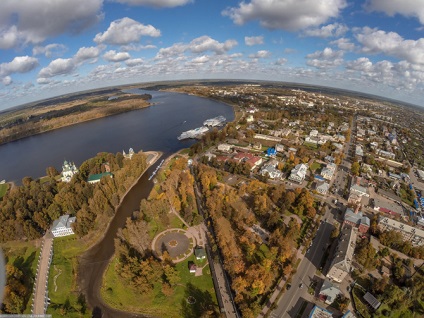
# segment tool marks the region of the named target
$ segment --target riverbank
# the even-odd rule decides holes
[[[146,152],[148,166],[122,197],[120,203],[115,210],[115,214],[105,229],[106,230],[99,232],[103,234],[88,250],[79,257],[78,275],[77,280],[80,291],[84,294],[87,302],[93,311],[93,317],[133,317],[134,315],[114,309],[105,303],[101,297],[100,290],[102,283],[104,273],[114,253],[114,240],[119,229],[124,226],[127,218],[135,211],[139,209],[141,198],[147,197],[146,193],[149,193],[152,187],[153,182],[148,182],[147,178],[158,159],[162,156],[162,152]]]
[[[124,94],[117,99],[107,100],[112,96],[106,95],[95,99],[79,100],[46,107],[38,108],[21,109],[14,112],[9,112],[0,116],[0,125],[7,128],[0,129],[0,145],[3,144],[39,134],[74,125],[119,114],[145,108],[152,106],[147,97],[140,95]]]

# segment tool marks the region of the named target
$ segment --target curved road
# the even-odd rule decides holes
[[[93,317],[108,317],[112,318],[131,317],[149,317],[144,315],[130,313],[114,309],[104,303],[101,297],[100,290],[102,283],[103,275],[115,250],[114,245],[114,239],[119,228],[124,226],[127,218],[135,211],[139,209],[141,199],[146,198],[153,187],[153,183],[148,181],[149,176],[156,168],[152,165],[159,159],[160,155],[153,157],[149,154],[148,161],[150,166],[143,174],[132,188],[128,192],[124,197],[108,227],[102,239],[81,256],[79,260],[78,279],[78,284],[85,296],[88,304],[93,309]]]

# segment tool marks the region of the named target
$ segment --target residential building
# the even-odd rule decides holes
[[[339,294],[343,295],[343,294],[340,289],[331,283],[329,279],[325,279],[321,288],[319,292],[319,299],[329,305],[331,305],[336,299]]]
[[[101,178],[104,177],[108,176],[112,178],[113,178],[113,174],[109,172],[105,172],[105,173],[96,174],[92,175],[89,175],[87,182],[90,184],[92,184],[100,182]]]
[[[316,191],[319,193],[323,195],[326,195],[328,193],[330,186],[327,182],[323,182],[325,183],[322,183],[318,185],[317,184]]]
[[[197,260],[202,260],[206,258],[206,253],[204,248],[199,246],[196,246],[194,250],[194,253]]]
[[[261,170],[261,175],[263,176],[267,176],[271,179],[277,179],[281,178],[282,174],[282,172],[275,167],[276,166],[271,164],[267,164],[263,166]]]
[[[424,180],[424,171],[422,170],[417,169],[418,178],[421,180]]]
[[[275,150],[278,152],[283,152],[284,150],[284,146],[280,144],[276,144],[275,146]]]
[[[301,183],[303,182],[306,176],[307,170],[308,170],[308,166],[305,164],[297,164],[294,169],[291,170],[291,175],[290,173],[289,179],[296,182]]]
[[[353,256],[356,244],[357,233],[355,228],[348,224],[345,224],[342,228],[337,247],[335,253],[334,259],[332,261],[330,268],[326,277],[336,282],[341,283],[344,279],[351,271]]]
[[[219,144],[217,148],[219,151],[226,152],[230,152],[232,147],[231,145],[224,143],[223,144]]]
[[[276,149],[273,147],[269,147],[267,150],[267,156],[271,157],[275,157],[277,153]]]
[[[349,310],[340,318],[356,318],[356,316]]]
[[[333,163],[328,163],[326,167],[322,169],[321,174],[325,179],[330,180],[332,179],[335,173],[336,168],[337,166]]]
[[[350,192],[353,193],[357,194],[362,197],[363,196],[369,197],[368,190],[368,189],[355,183],[350,188]]]
[[[380,307],[381,303],[381,302],[376,299],[371,293],[367,292],[363,297],[366,302],[375,310],[376,310]]]
[[[280,142],[282,141],[282,138],[278,137],[276,137],[268,135],[259,134],[255,134],[254,138],[257,139],[267,140],[271,141]]]
[[[362,211],[359,211],[360,207],[359,204],[355,210],[355,211],[350,208],[347,208],[345,212],[343,224],[348,224],[359,229],[357,230],[363,234],[368,232],[370,225],[370,220],[368,217],[364,216]]]
[[[381,212],[386,213],[393,216],[397,216],[402,214],[403,210],[402,206],[392,201],[384,200],[376,195],[373,199],[374,210],[377,211]]]
[[[319,307],[316,305],[315,305],[310,313],[308,317],[311,318],[332,318],[333,316],[331,312],[326,309]]]
[[[318,130],[311,130],[311,132],[309,134],[310,137],[317,137],[318,135]]]
[[[394,160],[396,156],[393,152],[386,151],[379,149],[377,150],[376,151],[376,152],[379,156],[387,158]]]
[[[78,169],[76,167],[74,163],[68,162],[65,160],[62,166],[61,179],[62,182],[70,182],[73,176],[78,173]]]
[[[335,158],[331,156],[327,156],[323,159],[327,162],[330,163],[334,163],[335,162]]]
[[[188,263],[189,271],[191,273],[196,273],[197,267],[195,263],[191,262]]]
[[[361,159],[364,155],[364,153],[361,145],[356,145],[355,152],[355,154],[357,157],[361,157]]]
[[[419,246],[424,245],[424,230],[417,228],[411,226],[383,216],[383,217],[380,216],[378,220],[378,226],[381,231],[385,231],[392,230],[396,231],[402,234],[403,239],[410,242],[414,246]]]
[[[73,230],[71,225],[76,221],[76,217],[71,217],[68,215],[62,215],[64,216],[60,216],[60,218],[54,221],[51,229],[51,233],[52,233],[54,237],[59,237],[66,236],[74,234]]]
[[[305,142],[310,143],[317,145],[319,140],[317,137],[312,137],[308,136],[305,138]]]

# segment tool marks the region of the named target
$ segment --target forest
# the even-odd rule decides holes
[[[77,220],[74,224],[74,231],[79,238],[84,237],[96,228],[103,228],[114,214],[115,209],[119,204],[123,195],[146,168],[146,159],[144,153],[134,154],[131,160],[125,159],[122,154],[99,153],[93,158],[89,159],[81,164],[79,172],[69,183],[59,182],[57,177],[58,173],[54,166],[46,169],[48,177],[37,180],[27,177],[23,178],[21,186],[14,187],[5,195],[0,203],[0,242],[15,241],[28,241],[41,238],[50,227],[53,221],[61,215],[66,214],[76,216]],[[7,268],[7,282],[4,304],[0,311],[7,313],[22,313],[26,305],[25,301],[32,290],[33,278],[26,277],[21,273],[25,270],[15,263]],[[100,182],[92,185],[86,182],[88,175],[106,172],[106,166],[113,174],[113,178],[102,178]]]
[[[242,313],[242,317],[255,317],[263,306],[280,276],[289,277],[296,263],[296,253],[299,243],[299,239],[312,219],[316,214],[316,204],[308,189],[297,189],[293,191],[286,191],[283,185],[270,186],[257,180],[242,182],[234,188],[219,182],[222,176],[213,168],[200,164],[196,172],[196,179],[201,187],[205,210],[216,235],[216,241],[212,248],[220,251],[224,261],[224,267],[231,278],[231,286],[235,295],[235,300]],[[257,234],[254,229],[259,226],[268,233],[265,237]]]

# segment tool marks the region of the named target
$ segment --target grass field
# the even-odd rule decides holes
[[[174,293],[170,296],[165,296],[161,290],[161,283],[155,282],[153,291],[149,293],[142,293],[131,287],[124,279],[120,277],[115,269],[118,261],[115,257],[106,271],[101,292],[102,297],[106,303],[115,308],[128,310],[134,312],[149,314],[160,317],[167,317],[171,318],[184,317],[200,317],[199,311],[205,304],[215,306],[217,306],[217,302],[210,272],[209,265],[204,266],[202,276],[195,277],[194,274],[189,273],[188,266],[188,261],[193,261],[202,267],[207,261],[198,262],[194,260],[194,256],[192,255],[187,259],[181,263],[175,264],[181,279],[174,290]],[[196,303],[192,305],[188,305],[186,299],[188,296],[192,296],[196,299]],[[186,314],[189,310],[190,315]]]
[[[303,145],[308,148],[313,149],[318,149],[318,145],[313,143],[308,142],[304,142],[304,143]]]
[[[61,316],[72,317],[91,317],[90,313],[81,314],[82,304],[79,300],[79,294],[77,291],[76,281],[77,263],[77,257],[86,250],[86,246],[77,239],[75,235],[73,235],[54,239],[53,258],[50,268],[48,286],[51,303],[47,311],[48,314],[52,314],[53,317]]]
[[[7,183],[3,183],[5,184],[0,184],[0,199],[5,195],[9,187],[9,184]]]
[[[40,251],[40,249],[36,247],[34,242],[26,242],[16,241],[14,242],[8,242],[1,245],[5,257],[8,264],[12,264],[20,269],[24,274],[26,282],[27,287],[30,292],[27,299],[25,301],[27,302],[26,307],[24,311],[25,314],[29,314],[31,310],[31,302],[30,300],[32,295],[33,285],[35,280],[37,267],[37,263]]]
[[[163,231],[168,229],[164,227],[160,219],[155,218],[149,222],[149,237],[152,239],[158,234]],[[169,228],[179,228],[186,229],[186,227],[176,215],[172,213],[171,213],[167,215],[169,216],[170,224]]]
[[[322,165],[316,162],[315,162],[311,165],[310,169],[315,172],[316,171],[322,168]]]

